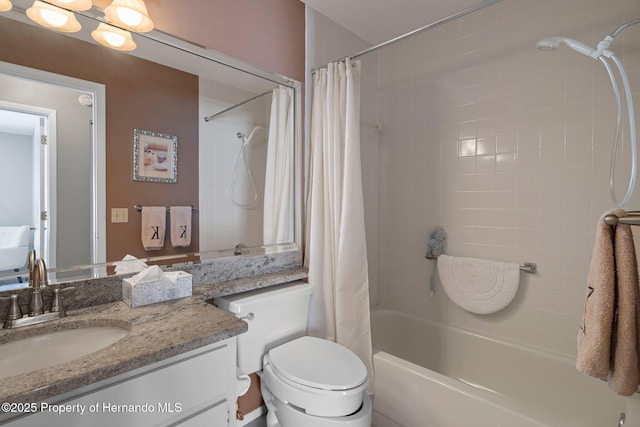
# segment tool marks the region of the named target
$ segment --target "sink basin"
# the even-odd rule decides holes
[[[116,342],[128,334],[129,330],[118,327],[104,327],[87,327],[76,329],[67,329],[8,342],[0,345],[0,379],[25,373],[67,362],[95,352]]]

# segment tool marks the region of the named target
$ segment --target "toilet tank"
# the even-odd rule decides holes
[[[289,283],[222,297],[214,298],[214,304],[219,307],[248,322],[248,332],[237,336],[237,366],[245,373],[252,373],[262,370],[262,358],[269,350],[287,342],[305,335],[310,301],[314,286],[303,282],[297,281]]]

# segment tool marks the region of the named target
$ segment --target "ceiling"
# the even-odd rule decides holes
[[[481,2],[481,0],[342,0],[300,0],[304,3],[347,29],[369,43],[375,45],[405,34]]]

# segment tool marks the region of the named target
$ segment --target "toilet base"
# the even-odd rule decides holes
[[[267,427],[298,427],[302,426],[307,427],[370,427],[372,418],[372,405],[371,400],[366,392],[363,392],[363,400],[361,408],[353,414],[347,416],[337,417],[322,417],[310,415],[299,408],[283,402],[278,399],[267,389],[263,386],[262,391],[264,400],[267,407]]]

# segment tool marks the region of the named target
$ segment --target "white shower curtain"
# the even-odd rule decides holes
[[[360,62],[348,60],[329,64],[327,69],[318,70],[313,77],[313,96],[311,114],[311,145],[309,183],[307,206],[307,231],[305,264],[309,269],[309,282],[315,286],[315,292],[312,298],[308,333],[335,341],[347,347],[359,356],[367,367],[369,378],[369,393],[373,392],[373,371],[369,305],[369,288],[360,153]]]
[[[282,86],[273,89],[270,119],[265,178],[263,229],[263,244],[267,245],[294,241],[293,230],[293,185],[293,101],[292,90]]]

